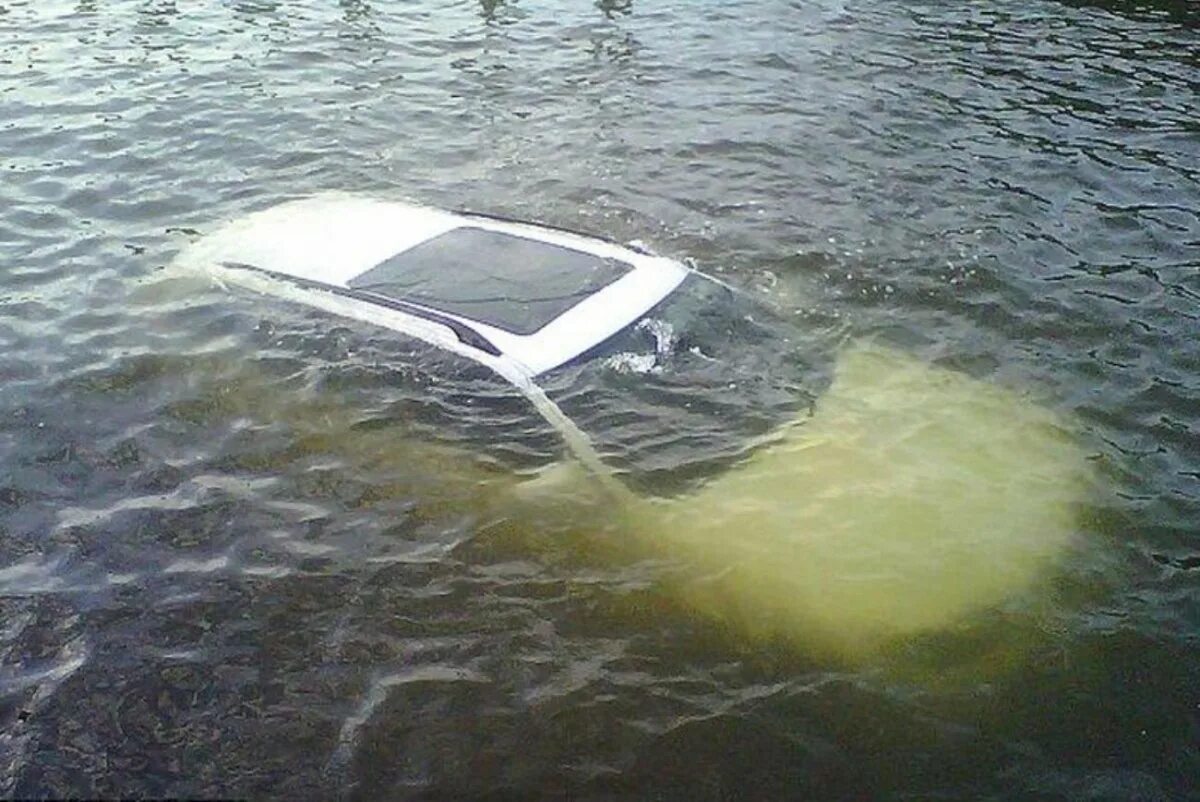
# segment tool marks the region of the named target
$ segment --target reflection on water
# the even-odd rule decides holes
[[[1125,14],[1135,17],[1142,17],[1152,19],[1166,17],[1181,22],[1194,24],[1197,20],[1197,7],[1187,0],[1059,0],[1067,5],[1086,8],[1091,7],[1103,9],[1118,14]]]

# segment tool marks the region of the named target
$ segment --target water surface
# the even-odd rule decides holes
[[[190,796],[577,799],[868,798],[1193,799],[1200,770],[1200,437],[1200,114],[1200,36],[1190,3],[989,2],[950,6],[871,2],[339,2],[0,2],[0,786],[0,796]],[[280,200],[334,189],[523,217],[645,244],[747,288],[807,330],[843,330],[1024,395],[1070,421],[1104,486],[1081,512],[1080,545],[1044,585],[947,627],[851,663],[796,643],[748,638],[679,600],[672,560],[623,549],[616,526],[549,509],[535,527],[472,513],[475,484],[429,481],[459,453],[420,446],[438,419],[467,417],[468,395],[437,386],[437,371],[379,333],[297,310],[162,280],[162,269],[201,229]],[[494,398],[504,447],[449,468],[470,480],[540,463],[553,438]],[[1017,644],[1001,666],[978,664],[996,644]]]

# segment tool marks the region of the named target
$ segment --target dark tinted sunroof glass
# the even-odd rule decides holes
[[[512,235],[471,227],[459,227],[396,255],[350,281],[350,288],[370,291],[396,299],[419,302],[436,309],[474,319],[522,335],[532,334],[591,294],[614,282],[631,269],[631,265],[569,248]]]

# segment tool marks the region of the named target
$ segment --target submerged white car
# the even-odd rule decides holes
[[[769,309],[728,286],[673,259],[572,232],[510,220],[357,197],[327,196],[283,203],[225,226],[195,244],[188,257],[226,284],[240,286],[395,331],[485,366],[529,398],[536,410],[558,430],[577,457],[602,476],[615,468],[633,477],[654,472],[665,478],[673,467],[691,466],[684,474],[705,474],[695,465],[722,465],[753,445],[755,439],[811,405],[816,390],[829,379],[795,343],[796,332]],[[638,413],[643,429],[634,431],[600,422],[622,413]],[[591,443],[595,441],[614,465],[601,465]],[[648,425],[663,433],[648,436]]]
[[[288,202],[225,225],[196,242],[179,260],[221,281],[395,332],[401,348],[395,370],[429,352],[443,378],[415,388],[453,400],[438,407],[448,423],[475,428],[479,447],[547,435],[558,444],[542,452],[543,464],[561,457],[562,443],[587,470],[555,473],[582,477],[565,496],[581,520],[589,503],[651,547],[696,564],[701,574],[687,603],[753,633],[827,644],[842,654],[858,653],[899,635],[940,627],[1035,587],[1077,533],[1076,513],[1090,483],[1087,463],[1061,419],[1015,393],[930,365],[899,351],[870,344],[834,345],[830,337],[801,330],[750,297],[677,261],[579,234],[531,224],[372,199],[332,196]],[[426,428],[436,439],[452,437],[453,425]],[[587,501],[583,480],[609,490]]]
[[[207,255],[228,281],[272,292],[265,278],[305,289],[307,303],[409,334],[507,372],[534,377],[583,354],[637,320],[678,288],[691,272],[680,263],[580,235],[539,226],[375,200],[337,197],[290,202],[253,215],[218,232],[207,241]]]

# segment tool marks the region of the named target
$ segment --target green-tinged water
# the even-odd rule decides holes
[[[429,799],[1196,799],[1200,766],[1200,124],[1200,37],[1190,3],[594,2],[0,2],[0,796]],[[741,395],[763,363],[748,346],[737,383],[691,387],[614,360],[611,389],[642,388],[642,401],[614,410],[587,375],[546,378],[551,394],[591,430],[630,491],[614,494],[571,463],[556,433],[501,381],[376,330],[162,270],[204,230],[287,198],[338,190],[531,219],[649,246],[748,290],[797,332],[792,352],[811,361],[785,428],[771,426],[790,401],[762,387],[763,416]],[[724,410],[737,410],[756,448],[741,451],[716,437]]]
[[[1089,464],[1067,428],[1024,400],[952,372],[935,370],[895,351],[859,346],[840,356],[832,386],[819,398],[816,412],[777,443],[691,496],[681,498],[636,524],[668,552],[697,557],[711,574],[692,588],[700,607],[757,635],[781,635],[804,650],[826,646],[858,656],[904,635],[949,628],[973,613],[1033,594],[1081,531],[1081,512],[1090,495]]]

